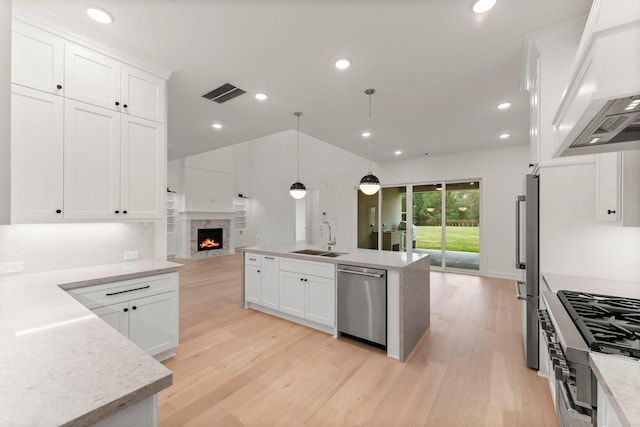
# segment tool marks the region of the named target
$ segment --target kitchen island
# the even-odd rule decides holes
[[[589,355],[589,365],[597,381],[598,425],[605,426],[621,425],[626,426],[640,426],[640,404],[638,398],[640,394],[640,362],[634,358],[608,354],[591,351]],[[636,299],[640,299],[640,282],[620,281],[587,277],[545,273],[543,276],[546,289],[555,293],[561,290],[597,294]]]
[[[430,260],[428,255],[413,253],[410,258],[407,253],[348,248],[336,248],[330,252],[324,247],[299,242],[274,246],[244,248],[242,299],[243,306],[303,324],[338,336],[338,326],[336,320],[336,265],[343,264],[387,270],[387,355],[404,362],[430,325]],[[289,308],[286,294],[287,278],[297,271],[308,275],[312,289],[317,289],[307,306],[307,312],[293,310]],[[304,254],[297,251],[316,251],[327,255]],[[255,283],[253,272],[260,273],[260,283]]]
[[[114,264],[0,278],[0,370],[2,378],[0,385],[0,426],[83,426],[97,424],[101,426],[122,425],[157,425],[155,394],[172,384],[172,374],[168,369],[69,295],[65,290],[176,272],[180,265],[162,260],[143,260]]]

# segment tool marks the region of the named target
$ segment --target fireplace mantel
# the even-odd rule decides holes
[[[219,212],[197,211],[179,211],[178,214],[181,220],[187,220],[213,219],[233,219],[234,215],[234,212]]]

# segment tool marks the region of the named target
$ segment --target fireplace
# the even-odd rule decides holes
[[[197,229],[197,248],[198,252],[203,251],[216,250],[223,249],[223,228],[208,228],[204,229]]]

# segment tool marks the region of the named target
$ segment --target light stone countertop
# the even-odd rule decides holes
[[[326,246],[312,245],[302,242],[262,247],[260,246],[244,248],[243,251],[261,254],[266,254],[313,261],[337,264],[353,264],[366,267],[390,269],[401,269],[408,266],[421,259],[429,256],[425,254],[412,253],[412,258],[409,258],[406,252],[388,251],[381,251],[369,249],[360,249],[335,247],[330,252],[341,252],[345,254],[335,257],[326,257],[315,255],[308,255],[292,253],[293,251],[306,249],[323,250],[327,252]]]
[[[0,426],[79,426],[92,424],[155,394],[173,383],[171,372],[65,292],[60,285],[67,289],[177,271],[181,265],[161,260],[140,260],[116,264],[6,277],[0,279],[0,398]]]
[[[591,352],[590,355],[590,365],[600,384],[607,394],[610,401],[614,408],[619,419],[624,425],[631,426],[640,426],[640,361],[622,357]]]
[[[550,290],[555,293],[559,290],[579,291],[584,292],[640,299],[640,283],[588,277],[543,273],[544,281]]]
[[[630,426],[640,426],[640,362],[633,359],[599,353],[590,352],[590,364],[600,384],[607,394],[620,420]],[[584,292],[640,299],[640,283],[636,282],[622,281],[585,277],[555,274],[543,273],[544,280],[548,288],[554,292],[561,290],[580,291]]]

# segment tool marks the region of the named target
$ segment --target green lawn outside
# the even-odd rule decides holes
[[[479,253],[479,227],[456,227],[446,226],[446,250]],[[441,226],[417,226],[418,234],[416,245],[417,248],[428,249],[442,249],[441,244]]]

